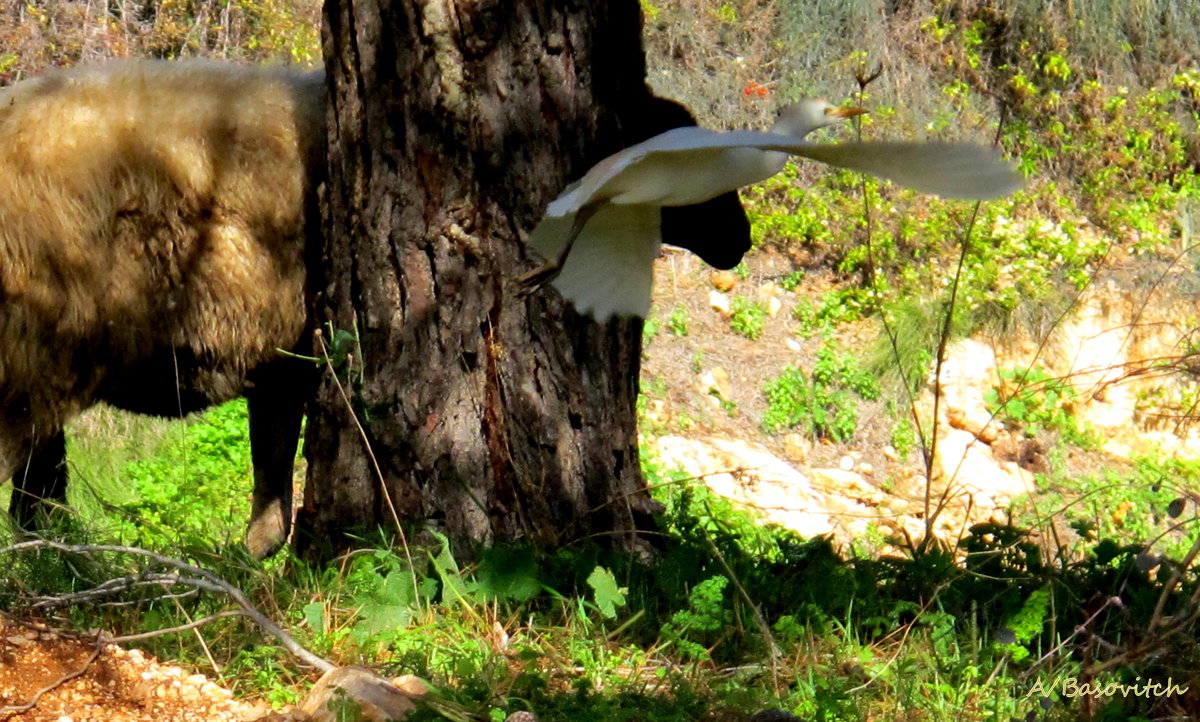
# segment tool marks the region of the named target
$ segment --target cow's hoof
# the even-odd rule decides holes
[[[284,544],[287,540],[288,530],[284,520],[284,516],[278,504],[272,504],[263,512],[251,519],[246,534],[245,543],[251,555],[256,559],[264,559],[276,553]]]

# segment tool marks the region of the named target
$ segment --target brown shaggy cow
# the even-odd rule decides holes
[[[303,405],[313,372],[305,362],[285,357],[277,349],[305,350],[305,238],[314,172],[323,163],[324,95],[322,74],[203,61],[154,61],[136,60],[53,72],[0,90],[0,480],[13,476],[11,511],[18,524],[29,526],[42,499],[63,500],[66,483],[63,424],[100,400],[136,412],[176,417],[243,395],[248,399],[255,485],[247,545],[257,557],[272,553],[286,537],[291,523],[292,469]]]
[[[53,72],[0,91],[0,480],[13,476],[12,517],[29,529],[43,500],[63,501],[67,482],[63,425],[83,410],[101,401],[135,412],[176,417],[243,395],[248,399],[255,484],[247,544],[254,556],[268,556],[286,539],[291,524],[292,468],[303,407],[316,374],[308,363],[280,355],[278,348],[305,353],[305,230],[318,228],[312,185],[324,174],[324,75],[206,61],[129,60]],[[663,209],[663,241],[708,250],[704,260],[723,268],[736,264],[750,244],[748,224],[735,192],[696,206]],[[682,105],[646,95],[647,112],[632,115],[631,143],[694,120]]]

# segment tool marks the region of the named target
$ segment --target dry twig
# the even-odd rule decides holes
[[[277,639],[284,648],[304,663],[325,672],[335,669],[335,665],[304,648],[283,629],[252,604],[240,589],[208,571],[182,561],[140,548],[117,545],[72,545],[44,539],[35,539],[0,548],[0,554],[27,551],[35,549],[52,549],[64,552],[86,555],[102,553],[127,554],[146,558],[157,564],[177,570],[175,574],[148,572],[106,582],[93,589],[74,595],[76,602],[95,598],[97,589],[103,589],[105,593],[111,592],[114,585],[123,582],[130,587],[152,583],[166,586],[179,585],[228,595],[240,609],[235,613],[248,617],[264,631]],[[224,615],[214,615],[184,628],[190,628],[200,623],[218,618]],[[179,631],[178,627],[149,634]]]

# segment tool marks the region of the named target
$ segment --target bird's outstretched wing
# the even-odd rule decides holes
[[[917,190],[949,198],[982,200],[1007,194],[1021,187],[1024,179],[994,151],[977,145],[937,143],[855,143],[819,146],[788,135],[753,131],[716,132],[695,127],[673,129],[605,158],[549,205],[546,216],[529,238],[532,248],[548,259],[559,258],[574,227],[580,230],[554,284],[582,313],[591,312],[600,322],[614,314],[645,315],[649,306],[653,262],[662,240],[660,215],[665,206],[694,204],[768,177],[782,168],[787,153],[884,178]],[[689,246],[707,260],[726,261],[741,257],[740,251],[704,253],[699,240]],[[576,224],[577,213],[593,214]]]
[[[874,175],[920,191],[957,199],[984,200],[1002,196],[1023,186],[1023,178],[993,150],[974,144],[956,144],[935,142],[816,144],[776,133],[753,131],[718,132],[696,127],[684,127],[663,133],[605,158],[548,206],[547,215],[566,216],[591,203],[607,200],[641,166],[653,165],[657,169],[681,168],[683,173],[696,173],[696,162],[688,162],[692,156],[724,160],[714,150],[739,149],[782,152]],[[712,195],[734,188],[724,186]],[[759,180],[773,174],[767,170]],[[738,175],[733,168],[729,175]]]
[[[693,126],[672,129],[610,155],[593,166],[582,178],[571,185],[547,206],[547,216],[566,216],[593,202],[606,199],[605,191],[628,169],[648,160],[671,164],[670,156],[686,157],[704,149],[721,149],[730,147],[724,137],[730,133],[709,130]],[[754,133],[754,135],[772,135],[764,133]],[[734,189],[726,188],[719,192]]]
[[[633,315],[645,317],[650,307],[654,261],[660,249],[660,208],[655,206],[606,204],[601,206],[580,232],[561,270],[551,284],[583,314],[591,313],[599,323],[614,315]],[[528,240],[529,245],[546,259],[558,255],[567,238],[574,219],[548,216],[534,229]]]
[[[764,150],[778,150],[835,166],[863,172],[892,181],[902,186],[952,199],[985,200],[1006,195],[1021,188],[1024,183],[1022,176],[993,150],[975,144],[925,143],[888,143],[884,142],[819,145],[799,142],[758,144]]]

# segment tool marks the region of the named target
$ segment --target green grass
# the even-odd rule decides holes
[[[688,335],[688,316],[686,308],[681,305],[677,305],[672,311],[667,322],[668,327],[675,336],[683,337]]]
[[[106,530],[121,542],[158,549],[181,544],[192,538],[203,538],[220,548],[240,541],[249,514],[252,485],[245,401],[238,400],[186,419],[171,421],[121,413],[104,407],[96,407],[68,429],[68,456],[71,474],[69,496],[72,506],[89,526]]]
[[[152,500],[134,483],[117,519],[156,518],[138,540],[168,553],[181,553],[243,588],[251,599],[312,649],[340,664],[370,664],[385,674],[414,673],[432,682],[444,707],[480,719],[499,719],[516,710],[533,709],[542,720],[704,720],[771,707],[790,711],[806,719],[1007,719],[1041,711],[1026,690],[1079,671],[1078,649],[1069,644],[1038,666],[1029,666],[1063,640],[1054,632],[1082,622],[1082,601],[1096,594],[1124,596],[1135,620],[1145,620],[1163,584],[1138,568],[1135,547],[1109,540],[1118,527],[1098,529],[1104,540],[1084,543],[1094,562],[1056,567],[1020,528],[994,525],[969,530],[960,562],[946,549],[887,559],[841,557],[823,540],[806,540],[761,523],[696,481],[645,460],[646,477],[662,507],[659,555],[650,565],[588,543],[547,553],[520,546],[479,552],[470,567],[461,565],[444,539],[432,534],[422,548],[369,547],[323,569],[282,557],[260,567],[229,547],[230,527],[211,523],[213,499],[245,497],[244,410],[233,404],[166,434],[184,447],[147,436],[138,444],[151,458],[80,459],[85,468],[142,469],[173,482],[178,460],[212,492],[179,488]],[[219,665],[223,682],[279,704],[295,701],[309,681],[290,658],[243,619],[220,619],[199,630],[145,640],[149,652],[211,673],[210,658]],[[131,558],[95,557],[85,560],[45,553],[15,556],[8,565],[1,605],[12,610],[37,593],[79,588],[137,572],[141,565]],[[78,606],[69,613],[72,625],[126,633],[172,626],[228,608],[228,601],[215,593],[166,598],[155,588],[125,592],[118,607]],[[98,542],[128,533],[121,523],[83,511],[73,533]],[[1184,634],[1167,655],[1138,672],[1167,676],[1195,652]],[[1129,619],[1116,611],[1092,624],[1118,644]],[[1192,474],[1192,469],[1148,463],[1138,472],[1146,479]],[[1060,699],[1046,719],[1068,719],[1077,707]],[[178,527],[164,531],[167,510]],[[1124,679],[1124,667],[1103,679]]]

